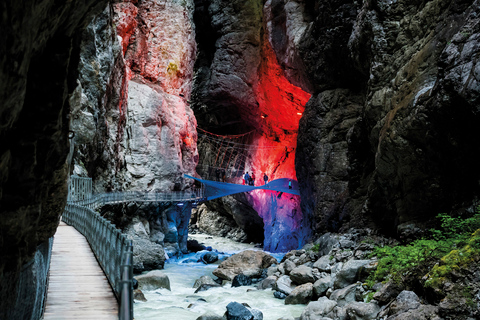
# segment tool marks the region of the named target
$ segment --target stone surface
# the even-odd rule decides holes
[[[316,18],[302,36],[299,46],[299,52],[316,92],[307,104],[300,122],[296,160],[296,169],[302,197],[302,213],[314,216],[316,230],[347,230],[348,226],[361,225],[397,232],[397,226],[412,224],[422,227],[421,221],[433,218],[441,209],[469,205],[478,190],[479,168],[467,154],[480,152],[470,141],[476,134],[471,128],[478,126],[478,99],[479,89],[476,78],[468,76],[478,72],[478,50],[471,50],[478,46],[478,31],[479,9],[477,1],[455,2],[437,0],[420,4],[408,1],[384,2],[374,7],[367,2],[329,1],[310,6],[304,11]]]
[[[356,301],[356,294],[357,288],[360,286],[357,284],[353,284],[341,289],[340,289],[333,291],[329,298],[337,302],[338,306],[342,307],[355,301]]]
[[[160,288],[164,288],[170,290],[170,282],[168,276],[159,270],[155,270],[135,277],[138,281],[140,290],[146,290],[150,291],[155,290]]]
[[[202,256],[202,261],[207,264],[213,263],[217,261],[218,261],[218,253],[212,252],[208,252],[203,255]]]
[[[142,291],[139,289],[135,289],[133,292],[133,299],[136,300],[144,302],[148,301],[147,300],[144,295]]]
[[[312,268],[302,265],[293,269],[290,273],[290,277],[294,283],[298,284],[311,283],[315,282],[315,279],[312,272]]]
[[[260,277],[264,269],[268,268],[270,265],[278,263],[275,258],[261,251],[246,250],[230,257],[221,263],[213,272],[214,275],[222,279],[229,280],[229,281],[233,280],[234,276],[242,273],[247,276],[254,277]]]
[[[327,290],[331,287],[332,283],[332,279],[331,276],[328,275],[328,276],[322,278],[316,281],[313,285],[315,294],[319,297],[325,295]]]
[[[295,145],[299,115],[310,95],[297,86],[304,83],[301,70],[301,60],[292,61],[296,51],[294,43],[282,43],[281,48],[289,47],[289,53],[285,56],[291,68],[286,73],[281,65],[269,39],[272,29],[265,26],[270,6],[258,0],[248,2],[237,0],[232,1],[220,0],[205,0],[197,7],[196,24],[198,28],[197,38],[200,53],[197,62],[197,70],[193,93],[193,108],[198,116],[199,127],[208,131],[223,134],[242,134],[254,129],[250,137],[254,145],[275,147],[268,150],[253,147],[240,157],[241,174],[228,174],[229,182],[241,183],[241,175],[247,171],[261,177],[266,171],[271,180],[280,177],[295,179],[293,148],[283,148]],[[248,229],[244,229],[250,238],[263,235],[264,249],[273,252],[284,252],[290,249],[297,249],[299,242],[303,245],[311,234],[310,226],[306,223],[310,219],[304,219],[299,206],[301,201],[298,197],[284,196],[279,197],[270,193],[253,192],[247,195],[237,196],[223,200],[223,206],[234,213],[234,219],[239,226],[245,225],[240,213],[253,214],[260,217],[265,227],[258,233]],[[208,166],[216,167],[216,149],[209,144],[200,141],[199,147],[201,153],[199,173],[203,178],[209,175],[215,178],[208,170]],[[298,38],[297,33],[306,27],[306,23],[295,11],[303,6],[299,3],[295,8],[279,8],[283,12],[290,12],[288,20],[294,22],[296,27],[288,31],[290,41]],[[208,207],[218,206],[209,202]],[[219,212],[218,207],[211,211]]]
[[[343,288],[357,281],[361,281],[362,275],[362,271],[365,265],[369,264],[372,261],[368,260],[350,260],[345,263],[340,271],[336,274],[336,278],[334,282],[334,286],[336,289]],[[365,276],[365,271],[363,273]]]
[[[286,297],[285,302],[286,305],[291,304],[304,304],[308,303],[311,299],[313,295],[313,284],[311,283],[306,283],[296,287],[290,294]]]
[[[274,289],[283,293],[286,295],[289,295],[293,290],[296,287],[292,282],[289,276],[284,275],[277,279],[277,280],[274,286]]]
[[[404,290],[399,294],[389,307],[390,311],[389,312],[391,315],[399,313],[403,313],[409,310],[413,309],[417,309],[420,305],[420,300],[418,296],[412,291],[408,291]]]
[[[27,319],[40,317],[43,300],[42,291],[35,288],[46,279],[29,280],[23,288],[16,287],[21,278],[20,271],[27,264],[39,269],[30,270],[38,275],[42,274],[42,269],[35,261],[38,247],[53,236],[66,201],[69,170],[67,161],[69,152],[68,127],[68,100],[74,90],[77,75],[75,71],[79,64],[80,42],[75,40],[95,16],[102,13],[109,1],[58,2],[54,1],[13,1],[9,0],[1,2],[2,14],[0,20],[0,95],[0,204],[1,208],[0,231],[0,319]]]
[[[223,317],[216,314],[212,312],[208,312],[204,314],[195,319],[198,320],[223,320]]]
[[[346,305],[345,309],[349,319],[354,320],[372,320],[377,319],[377,316],[380,310],[380,308],[377,304],[373,303],[357,302],[353,302]]]
[[[239,274],[234,277],[232,281],[232,287],[247,286],[252,284],[252,279],[249,277],[243,274]]]
[[[321,297],[318,301],[314,301],[310,302],[302,313],[300,320],[316,320],[321,319],[325,316],[330,313],[337,304],[336,302],[329,299],[325,297]]]
[[[222,286],[216,283],[212,284],[210,283],[206,283],[208,284],[201,284],[195,291],[195,293],[202,292],[202,291],[206,291],[211,288],[220,287]]]
[[[193,288],[197,288],[204,284],[209,284],[216,285],[217,283],[209,276],[203,276],[196,280],[193,286]]]
[[[276,282],[278,278],[275,276],[268,276],[268,277],[261,281],[257,286],[258,289],[262,290],[272,288],[274,288]]]
[[[396,298],[398,295],[402,290],[400,286],[396,284],[391,281],[389,281],[386,285],[382,286],[379,291],[378,291],[374,294],[373,299],[377,300],[381,305],[385,304]]]
[[[226,306],[227,310],[225,314],[227,320],[263,320],[263,314],[258,310],[250,308],[244,305],[237,302],[231,302]]]

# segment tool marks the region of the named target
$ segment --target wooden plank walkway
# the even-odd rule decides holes
[[[44,320],[71,319],[118,319],[118,305],[107,279],[97,261],[85,237],[74,228],[61,222],[54,237],[50,269],[49,283]]]

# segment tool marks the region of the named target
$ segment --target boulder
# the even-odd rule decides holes
[[[281,276],[276,282],[274,286],[274,289],[283,293],[286,295],[288,295],[292,292],[296,285],[292,284],[292,281],[289,276],[283,275],[285,276]]]
[[[203,276],[196,280],[193,286],[193,288],[197,288],[204,284],[211,285],[217,285],[217,283],[209,276]]]
[[[261,290],[272,288],[274,288],[276,282],[278,278],[275,276],[269,276],[260,282],[257,286],[258,289]]]
[[[300,266],[295,268],[290,272],[290,276],[291,280],[297,284],[312,283],[316,281],[312,272],[312,268],[302,265]]]
[[[313,268],[317,268],[319,271],[324,272],[330,272],[332,260],[329,255],[325,255],[327,256],[323,256],[320,258],[313,264]]]
[[[201,284],[195,291],[195,293],[197,293],[202,291],[206,291],[211,288],[220,287],[222,286],[216,283],[214,284]]]
[[[353,284],[351,285],[346,287],[342,289],[340,289],[333,291],[329,298],[337,302],[338,306],[343,306],[352,302],[356,301],[356,295],[357,287],[361,286],[358,284]]]
[[[377,319],[377,316],[381,308],[375,303],[353,302],[348,304],[345,308],[348,316],[350,320],[372,320]]]
[[[198,240],[192,239],[188,239],[187,242],[187,249],[192,252],[198,252],[204,250],[205,250],[205,246],[197,241]]]
[[[313,285],[315,295],[319,297],[325,295],[327,291],[331,286],[332,279],[331,276],[327,276],[325,277],[320,279],[316,281]]]
[[[398,296],[398,295],[402,290],[402,288],[397,284],[392,281],[389,281],[388,283],[381,287],[379,291],[378,291],[373,295],[373,299],[377,300],[381,306],[382,305],[385,304],[389,302]]]
[[[243,274],[239,274],[234,277],[232,281],[232,287],[247,286],[252,284],[252,279],[249,277]]]
[[[133,299],[139,301],[146,302],[147,300],[144,295],[142,291],[140,289],[136,289],[134,290],[133,291]]]
[[[218,259],[218,253],[214,252],[208,252],[204,254],[201,259],[205,264],[208,264],[216,262]]]
[[[388,317],[388,320],[441,320],[445,318],[439,316],[439,307],[431,305],[421,305],[415,309],[411,309],[405,312],[401,312]],[[468,319],[475,319],[473,318],[465,318]],[[382,314],[381,312],[379,316]]]
[[[210,311],[206,312],[208,313],[203,314],[197,318],[195,319],[198,320],[223,320],[223,317],[216,314]]]
[[[139,289],[144,290],[155,290],[161,288],[165,288],[171,291],[169,277],[159,270],[154,270],[142,275],[134,277],[137,279],[139,285]]]
[[[278,291],[274,291],[274,294],[273,294],[275,298],[280,299],[284,299],[288,296],[282,292]]]
[[[308,303],[311,299],[313,295],[313,284],[311,283],[306,283],[297,287],[286,297],[285,302],[286,305],[293,304],[304,304]]]
[[[225,314],[227,320],[263,320],[263,315],[259,310],[253,309],[245,305],[241,304],[237,302],[231,302],[226,306],[227,310]]]
[[[212,271],[214,275],[222,279],[230,281],[237,275],[242,273],[243,274],[252,277],[259,277],[263,274],[263,269],[267,268],[273,264],[278,264],[277,260],[273,257],[262,251],[247,250],[234,255],[233,255],[221,263],[216,270]]]
[[[371,262],[370,260],[350,260],[345,263],[340,271],[336,274],[336,278],[334,282],[334,288],[339,289],[343,288],[355,282],[361,278],[362,272],[363,267]]]
[[[283,265],[285,275],[289,275],[292,270],[296,267],[295,263],[290,260],[286,260]]]
[[[329,299],[325,297],[321,297],[318,301],[314,301],[310,302],[300,316],[300,320],[323,320],[325,316],[331,312],[337,304],[336,302]],[[331,318],[326,318],[329,319]]]
[[[166,258],[165,252],[164,248],[160,245],[150,241],[150,240],[138,237],[133,237],[133,269],[134,273],[140,273],[144,271],[154,270],[159,269],[163,269]]]
[[[389,307],[389,315],[392,315],[402,313],[412,309],[416,309],[421,305],[420,300],[418,296],[412,291],[408,291],[404,290],[399,294]]]

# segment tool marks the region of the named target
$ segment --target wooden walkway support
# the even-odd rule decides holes
[[[61,222],[54,237],[50,270],[49,283],[46,306],[44,316],[44,320],[69,319],[118,319],[118,305],[113,292],[105,275],[98,263],[85,237],[73,227]]]

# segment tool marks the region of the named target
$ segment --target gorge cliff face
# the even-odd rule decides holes
[[[326,4],[311,3],[315,18],[302,40],[300,53],[315,88],[315,94],[307,105],[300,124],[296,165],[302,196],[302,209],[315,215],[315,230],[337,229],[366,223],[385,230],[391,230],[407,237],[413,229],[409,225],[427,220],[440,212],[470,205],[478,192],[479,168],[472,156],[480,151],[476,141],[478,137],[479,67],[479,1],[431,1],[418,3],[414,1],[366,1],[361,5],[353,1],[330,1]]]
[[[78,39],[86,24],[106,6],[107,1],[89,1],[60,3],[55,1],[2,1],[0,21],[0,125],[0,319],[35,319],[41,316],[48,267],[49,239],[54,234],[66,202],[68,170],[67,156],[69,151],[68,126],[68,96],[74,89],[80,50]]]
[[[267,174],[270,180],[281,178],[296,179],[294,164],[298,123],[306,103],[310,97],[309,84],[303,77],[304,70],[300,60],[296,59],[296,41],[307,25],[302,16],[303,4],[293,1],[289,4],[291,11],[277,18],[278,4],[260,1],[206,1],[196,1],[196,14],[195,19],[199,49],[192,100],[199,127],[212,133],[217,142],[223,139],[225,143],[212,144],[209,138],[199,138],[200,157],[198,171],[202,177],[215,179],[214,170],[225,170],[227,182],[242,183],[242,176],[247,172],[256,176],[256,185],[263,184],[263,173]],[[263,191],[254,191],[250,193],[216,200],[222,204],[206,204],[212,208],[221,211],[220,207],[235,208],[226,211],[239,212],[240,216],[233,214],[233,219],[246,230],[252,229],[239,221],[244,219],[241,215],[249,214],[249,210],[239,210],[246,205],[254,209],[253,213],[262,219],[253,229],[264,229],[264,249],[274,251],[291,249],[306,241],[310,234],[309,219],[303,216],[300,206],[300,200],[297,196],[279,195],[275,192]],[[240,150],[231,157],[228,148]],[[228,216],[224,209],[223,215]]]
[[[196,120],[187,102],[190,94],[196,48],[192,19],[194,3],[169,1],[117,1],[92,23],[83,37],[81,75],[76,92],[78,99],[72,101],[72,127],[76,129],[76,168],[79,173],[84,172],[93,178],[97,191],[126,190],[160,191],[183,190],[191,185],[182,178],[184,173],[194,175],[198,156],[196,148]]]

